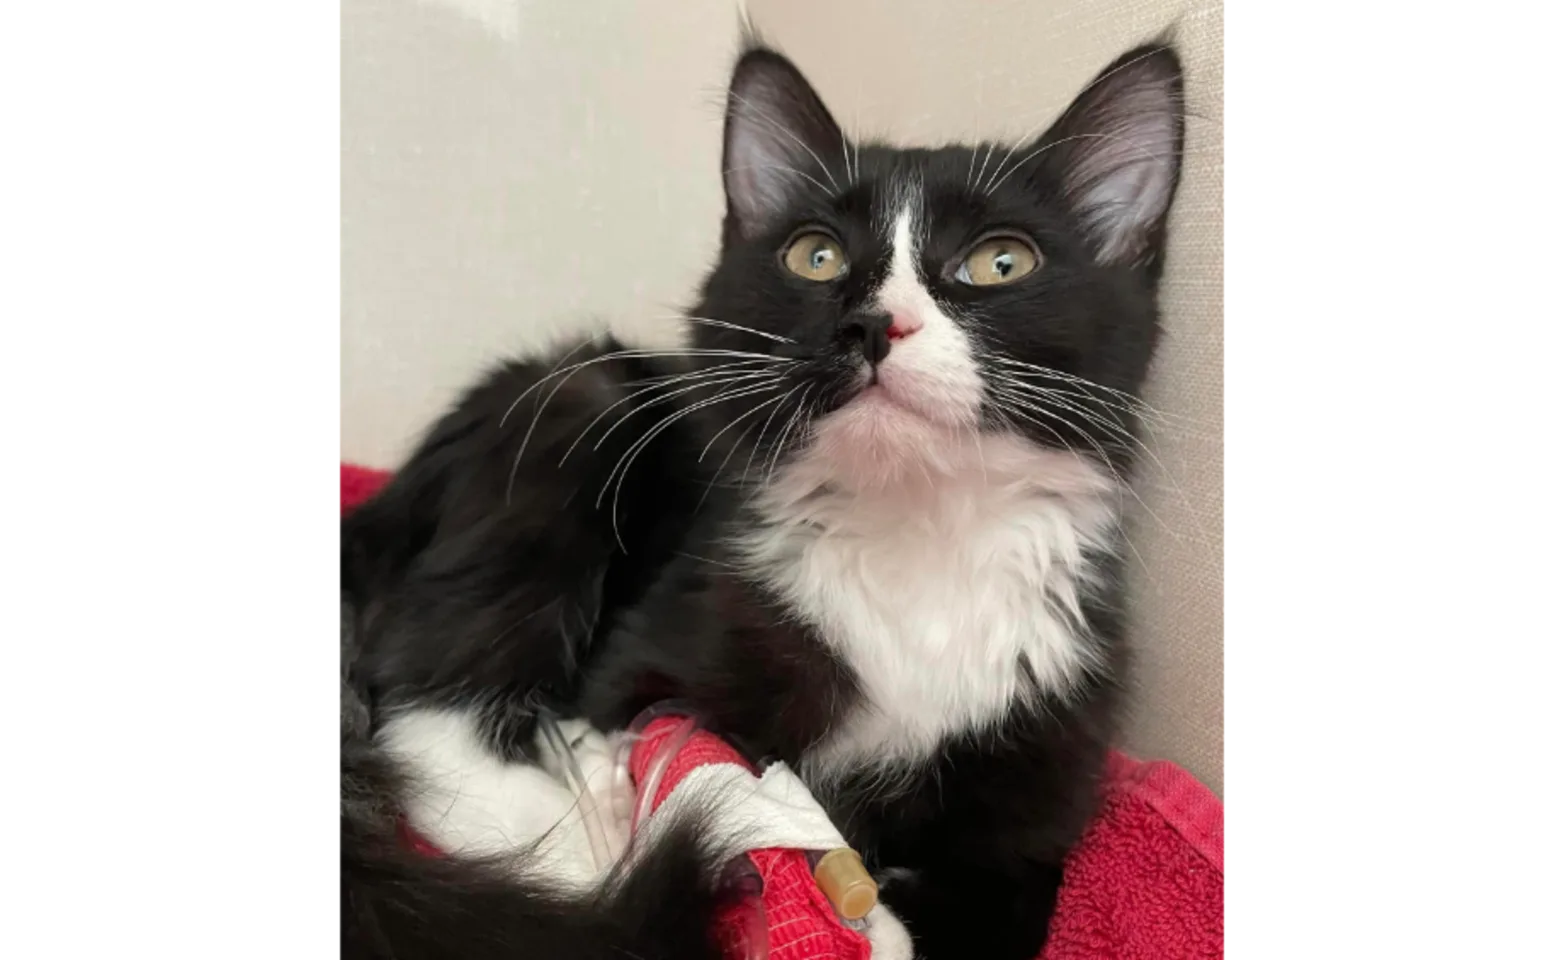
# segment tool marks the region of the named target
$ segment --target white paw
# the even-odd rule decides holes
[[[585,794],[581,799],[582,816],[595,818],[601,824],[609,855],[616,860],[628,845],[634,796],[627,768],[620,764],[620,744],[627,735],[623,733],[606,735],[580,719],[558,721],[557,726],[576,768],[584,780]],[[567,758],[561,755],[550,738],[541,729],[536,739],[541,765],[562,784],[571,784],[572,774]]]
[[[871,945],[871,957],[875,960],[913,960],[914,952],[911,937],[897,917],[883,903],[874,907],[865,918],[865,934]]]
[[[550,876],[565,884],[589,884],[597,871],[585,835],[580,829],[577,796],[541,766],[508,762],[496,756],[480,738],[475,717],[469,711],[424,709],[400,713],[387,722],[380,736],[381,745],[400,762],[412,785],[403,802],[411,825],[440,849],[455,855],[485,856],[519,854],[518,870]]]

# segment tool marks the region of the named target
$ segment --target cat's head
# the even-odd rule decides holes
[[[942,467],[949,452],[982,436],[1004,435],[1025,443],[1118,460],[1128,457],[1135,405],[1157,340],[1156,288],[1163,258],[1166,219],[1179,177],[1183,135],[1182,72],[1174,51],[1157,44],[1128,52],[1094,79],[1046,132],[1031,142],[908,149],[851,141],[798,69],[776,51],[751,47],[736,64],[728,94],[723,161],[727,206],[721,254],[697,304],[694,346],[725,391],[711,409],[743,452],[787,456],[822,444],[848,477],[878,481]]]

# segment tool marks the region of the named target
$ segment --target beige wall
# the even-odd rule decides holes
[[[342,450],[345,458],[388,467],[404,453],[415,434],[485,362],[600,318],[635,336],[663,336],[714,250],[722,203],[718,173],[721,92],[738,32],[733,0],[572,4],[534,0],[343,0]],[[989,0],[750,0],[754,24],[804,68],[845,127],[899,141],[1034,133],[1113,55],[1175,22],[1190,74],[1189,158],[1173,224],[1173,248],[1165,290],[1169,334],[1149,394],[1170,419],[1158,432],[1135,509],[1135,632],[1141,657],[1129,745],[1138,752],[1178,760],[1220,792],[1222,768],[1222,6],[1166,0]]]

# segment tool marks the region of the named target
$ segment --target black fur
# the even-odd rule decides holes
[[[673,697],[690,703],[757,760],[782,759],[797,767],[858,697],[856,677],[784,603],[730,564],[726,534],[747,522],[746,494],[795,447],[785,400],[769,420],[762,401],[807,386],[807,419],[823,417],[854,397],[864,368],[887,348],[864,301],[886,271],[890,250],[873,221],[888,191],[921,184],[930,226],[922,253],[927,283],[984,349],[1077,378],[1095,403],[1028,418],[998,400],[985,404],[984,423],[1129,468],[1133,402],[1154,351],[1166,208],[1113,222],[1114,211],[1083,206],[1083,178],[1124,175],[1092,147],[1102,129],[1123,140],[1135,119],[1116,104],[1163,110],[1180,137],[1180,71],[1172,51],[1159,46],[1126,53],[1037,143],[1019,146],[1013,174],[972,182],[972,146],[907,151],[869,143],[850,151],[820,100],[786,59],[762,49],[748,51],[736,68],[725,159],[729,200],[722,253],[691,314],[791,339],[789,344],[715,324],[697,326],[692,355],[656,358],[605,341],[546,359],[502,365],[436,425],[384,491],[344,520],[343,895],[345,953],[365,957],[693,957],[714,955],[704,930],[716,900],[716,867],[693,854],[695,825],[590,900],[574,901],[514,881],[493,865],[424,861],[397,847],[394,822],[398,781],[372,745],[374,718],[399,705],[481,704],[494,750],[524,760],[537,706],[588,716],[599,728],[621,728],[645,705]],[[1123,646],[1116,560],[1097,558],[1106,587],[1088,594],[1086,619],[1105,660],[1066,701],[1049,694],[1033,708],[1017,704],[1001,731],[957,741],[892,789],[868,775],[832,784],[819,798],[871,867],[888,878],[883,892],[927,957],[1033,958],[1042,944],[1063,858],[1092,813],[1097,775],[1113,733]],[[1045,269],[1008,287],[972,289],[949,277],[960,254],[997,225],[1024,234],[1044,257]],[[731,166],[757,129],[746,108],[760,110],[813,152],[788,164],[818,180],[747,180]],[[797,359],[783,383],[724,398],[719,387],[652,380],[735,362],[722,349]],[[806,282],[778,267],[778,254],[802,226],[834,233],[856,267],[838,282]],[[1160,163],[1176,183],[1178,142],[1116,163]]]

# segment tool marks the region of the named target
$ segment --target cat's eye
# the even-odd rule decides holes
[[[789,271],[808,280],[824,282],[838,278],[847,271],[847,260],[841,246],[834,238],[822,232],[806,232],[793,239],[783,254],[783,263]]]
[[[1011,283],[1035,271],[1041,262],[1041,256],[1031,244],[1017,237],[997,236],[980,241],[962,260],[955,273],[955,280],[973,286],[991,286]]]

